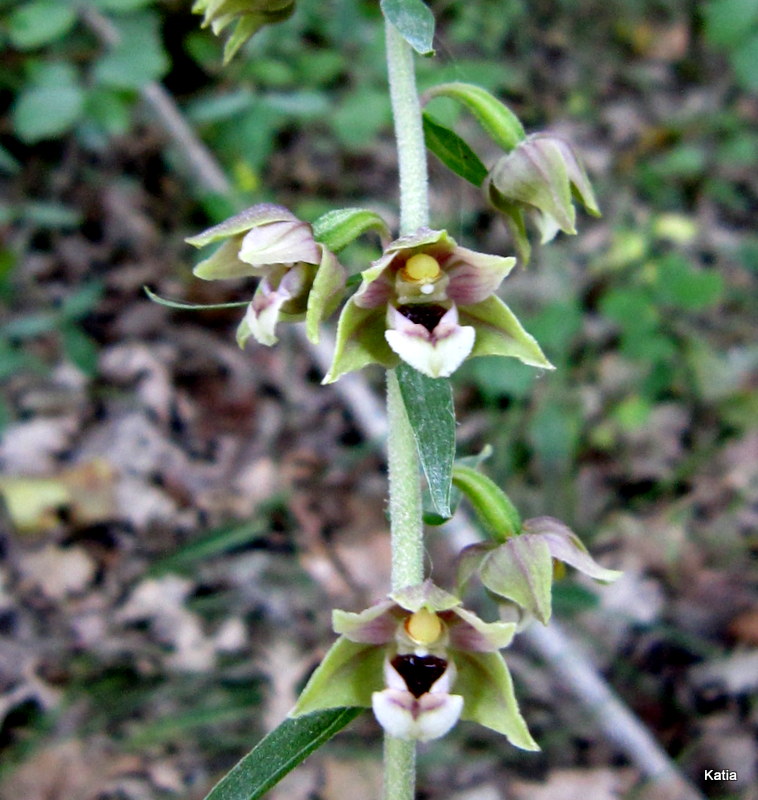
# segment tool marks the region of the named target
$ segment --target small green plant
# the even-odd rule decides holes
[[[432,57],[435,19],[422,0],[382,0],[390,102],[399,158],[399,231],[394,236],[389,222],[370,208],[332,208],[308,223],[278,203],[259,203],[188,239],[194,247],[217,247],[195,267],[195,276],[205,280],[257,278],[251,301],[234,304],[244,308],[237,331],[237,343],[276,344],[280,326],[304,320],[307,339],[318,343],[322,323],[338,312],[336,344],[325,384],[374,364],[386,370],[387,380],[389,495],[392,579],[386,598],[361,612],[334,611],[333,622],[339,637],[305,687],[288,720],[270,734],[211,791],[207,800],[258,798],[285,773],[368,706],[385,732],[385,799],[410,800],[415,794],[415,743],[443,737],[460,719],[473,721],[504,735],[516,748],[538,750],[518,706],[503,650],[531,617],[547,623],[551,616],[554,563],[563,562],[601,581],[613,581],[619,573],[598,566],[576,535],[561,521],[546,515],[524,521],[504,491],[480,471],[479,460],[455,460],[455,417],[449,377],[467,360],[484,357],[544,370],[553,369],[539,345],[496,292],[518,261],[528,264],[532,225],[544,243],[560,232],[576,234],[576,206],[598,215],[599,209],[582,162],[568,141],[548,133],[528,134],[514,112],[486,88],[462,81],[434,83],[428,70],[428,87],[421,97],[416,89],[415,54]],[[512,255],[488,254],[471,249],[429,222],[427,148],[450,170],[480,189],[483,203],[505,220],[512,237]],[[423,573],[424,521],[439,524],[451,518],[461,497],[473,508],[487,539],[459,554],[456,592],[442,589]],[[293,13],[293,0],[198,0],[193,8],[215,32],[226,34],[225,62],[245,51],[248,38]],[[499,152],[492,164],[485,164],[468,141],[423,106],[445,97],[471,114]],[[510,620],[485,621],[462,605],[461,595],[476,576]],[[383,253],[353,276],[340,261],[344,249],[366,234],[379,239]],[[347,124],[359,123],[357,106],[339,108]],[[374,101],[364,94],[359,115],[372,119]],[[204,308],[155,297],[155,301],[179,308]],[[423,514],[422,474],[432,506]]]

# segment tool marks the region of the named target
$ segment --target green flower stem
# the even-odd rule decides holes
[[[392,543],[392,590],[419,583],[423,580],[423,528],[419,462],[414,439],[395,371],[389,369],[387,376],[389,502]],[[398,153],[400,186],[400,234],[407,234],[429,225],[427,162],[420,104],[417,93],[412,49],[390,22],[385,22],[388,74]],[[384,800],[413,800],[415,793],[415,742],[399,740],[386,734],[384,749]]]
[[[414,800],[415,794],[415,773],[416,769],[415,756],[415,743],[385,736],[384,745],[384,800]]]
[[[388,447],[389,505],[392,546],[392,591],[423,582],[423,525],[419,463],[415,442],[395,371],[387,370]]]
[[[388,74],[398,154],[400,183],[400,234],[406,234],[429,225],[427,161],[421,110],[416,87],[413,50],[391,23],[385,21]]]

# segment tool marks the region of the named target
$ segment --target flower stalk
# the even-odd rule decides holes
[[[389,500],[392,542],[392,590],[422,582],[423,578],[423,531],[419,464],[414,441],[395,370],[387,370]],[[416,88],[413,50],[390,22],[385,22],[387,68],[398,155],[400,192],[400,233],[408,234],[429,224],[427,163],[420,104]],[[384,757],[384,800],[413,800],[415,793],[415,742],[401,740],[385,734]]]

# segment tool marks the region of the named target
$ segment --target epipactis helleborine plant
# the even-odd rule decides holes
[[[256,277],[260,280],[244,317],[237,330],[237,340],[241,348],[251,335],[261,344],[272,345],[278,341],[275,332],[277,322],[305,320],[307,334],[312,341],[318,341],[318,327],[321,321],[335,310],[344,293],[345,272],[332,252],[314,239],[311,225],[300,220],[283,206],[265,203],[254,206],[197,235],[186,240],[192,246],[201,247],[219,241],[224,241],[214,254],[194,267],[194,275],[207,280]]]
[[[536,367],[552,368],[537,343],[525,330],[506,304],[495,295],[497,288],[516,263],[515,258],[484,254],[459,246],[446,231],[422,228],[390,243],[380,258],[361,274],[361,286],[345,305],[340,316],[333,362],[324,382],[332,382],[344,374],[374,362],[392,369],[401,359],[420,372],[433,378],[450,376],[467,357],[489,355],[511,356]]]
[[[511,643],[517,625],[509,622],[485,622],[462,606],[461,601],[428,581],[393,593],[387,599],[359,613],[333,611],[333,627],[340,635],[308,682],[290,716],[298,716],[326,708],[346,706],[371,707],[378,722],[391,735],[399,739],[428,741],[445,735],[460,719],[474,721],[505,735],[513,745],[526,750],[539,750],[519,711],[508,669],[499,650]]]

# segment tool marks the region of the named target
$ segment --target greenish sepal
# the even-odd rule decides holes
[[[381,0],[381,10],[385,17],[398,31],[413,49],[421,55],[429,56],[434,55],[433,44],[435,20],[431,10],[420,0]]]
[[[481,186],[487,177],[487,169],[468,143],[452,130],[438,122],[426,112],[423,112],[423,127],[426,146],[447,168],[477,187]]]
[[[388,368],[395,367],[400,360],[391,350],[384,337],[386,308],[382,307],[371,309],[365,309],[356,305],[352,297],[344,306],[339,318],[335,347],[332,363],[323,383],[327,384],[335,381],[342,375],[376,363]]]
[[[517,318],[500,298],[492,296],[473,305],[459,307],[460,324],[473,325],[476,331],[476,339],[470,357],[493,355],[515,357],[527,365],[553,370],[553,365],[547,360],[536,340],[524,330]]]
[[[456,592],[460,595],[464,594],[468,581],[478,572],[485,558],[499,544],[490,542],[483,543],[466,546],[458,555],[456,561]]]
[[[522,125],[518,118],[507,106],[486,90],[478,86],[462,82],[452,82],[438,85],[425,92],[423,99],[426,103],[436,97],[447,97],[457,101],[466,107],[474,116],[488,135],[508,153],[527,137]]]
[[[285,207],[270,203],[261,203],[244,210],[194,236],[184,239],[187,243],[195,247],[200,248],[219,240],[243,234],[255,227],[277,222],[297,221],[296,217]]]
[[[483,192],[487,201],[494,209],[503,215],[504,221],[511,235],[518,258],[524,267],[528,265],[531,257],[531,245],[528,237],[523,209],[518,204],[507,201],[492,185],[492,180],[488,176],[482,187]]]
[[[330,250],[322,244],[320,248],[321,252],[321,261],[316,272],[307,300],[307,308],[305,317],[306,325],[306,335],[311,342],[318,343],[319,337],[319,324],[336,310],[342,298],[344,292],[346,275],[344,269]]]
[[[348,706],[371,707],[371,694],[384,688],[383,666],[385,655],[384,648],[372,644],[356,643],[342,635],[332,646],[304,688],[289,716],[296,717],[312,712],[329,708]]]
[[[295,5],[294,0],[289,4],[280,9],[269,12],[249,13],[242,16],[237,22],[236,27],[224,46],[223,63],[227,65],[241,47],[246,42],[265,25],[272,24],[285,20],[293,13]]]
[[[392,593],[389,597],[403,608],[413,613],[423,608],[433,612],[443,612],[456,608],[463,603],[460,599],[436,586],[431,580],[427,579],[423,583],[403,588]]]
[[[576,235],[576,214],[572,199],[572,189],[565,162],[556,148],[544,147],[540,150],[540,160],[538,164],[534,158],[521,157],[522,151],[501,158],[492,169],[490,178],[493,188],[504,195],[510,200],[529,205],[553,220],[565,234]]]
[[[511,676],[503,658],[498,652],[480,653],[457,651],[455,655],[455,662],[458,672],[457,680],[454,685],[454,691],[464,696],[464,706],[461,719],[476,722],[506,736],[513,746],[530,751],[539,751],[539,747],[532,737],[520,712],[515,696]]]
[[[452,477],[453,483],[468,499],[487,533],[495,540],[501,542],[519,534],[521,530],[521,518],[516,508],[506,494],[487,476],[468,466],[456,464],[453,469]]]
[[[390,237],[390,230],[386,223],[381,216],[370,210],[358,208],[346,208],[328,211],[313,223],[314,238],[332,252],[338,252],[366,232],[373,230],[378,232],[383,245],[388,244]]]
[[[249,277],[262,275],[263,271],[259,268],[242,261],[238,257],[240,242],[237,237],[226,241],[208,258],[197,264],[193,270],[195,276],[205,280]]]
[[[236,341],[240,349],[244,349],[247,340],[252,334],[252,333],[245,317],[243,317],[236,330]]]
[[[180,301],[176,301],[156,295],[149,287],[145,286],[143,288],[150,300],[166,307],[182,310],[215,310],[244,307],[248,305],[250,301],[238,301],[225,303],[203,304],[199,304]]]
[[[559,520],[548,516],[542,516],[525,521],[523,527],[524,534],[539,536],[548,544],[552,557],[578,570],[595,580],[603,582],[613,582],[623,575],[622,571],[604,568],[594,560],[578,536],[567,526]]]
[[[548,624],[551,614],[551,597],[553,577],[553,558],[547,542],[539,536],[522,534],[491,550],[484,558],[479,568],[480,577],[484,586],[495,594],[515,603],[533,615],[544,624]]]

